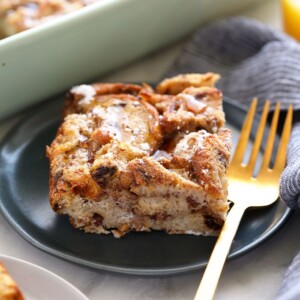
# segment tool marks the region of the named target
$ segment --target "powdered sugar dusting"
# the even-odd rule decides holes
[[[144,151],[150,151],[150,147],[148,143],[142,143],[141,145],[140,143],[140,148]]]
[[[72,88],[71,91],[72,93],[81,95],[84,97],[77,103],[80,105],[84,104],[88,104],[93,100],[95,95],[96,95],[96,91],[95,90],[92,86],[88,85],[80,85]]]
[[[185,103],[186,103],[187,109],[195,113],[199,113],[203,111],[206,107],[206,104],[201,101],[196,100],[196,99],[193,95],[185,94],[180,94],[181,98],[184,99]]]
[[[186,232],[185,230],[185,234],[197,235],[198,236],[203,234],[201,233],[190,230],[187,230]]]

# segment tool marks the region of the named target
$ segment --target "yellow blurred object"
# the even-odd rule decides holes
[[[281,0],[282,4],[283,28],[284,27],[285,32],[287,33],[296,39],[300,41],[300,0]]]

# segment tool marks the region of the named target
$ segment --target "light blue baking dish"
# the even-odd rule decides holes
[[[48,98],[67,90],[73,85],[91,81],[103,74],[168,44],[186,35],[197,27],[202,22],[231,12],[258,0],[247,0],[243,1],[229,0],[225,1],[219,0],[103,0],[54,21],[15,35],[0,41],[0,118],[4,118],[28,105]]]

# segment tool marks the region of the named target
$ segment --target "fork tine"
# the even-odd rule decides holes
[[[266,170],[268,169],[272,153],[274,142],[276,134],[277,126],[279,117],[280,107],[280,103],[278,102],[277,101],[276,106],[272,120],[271,127],[270,129],[266,147],[261,167],[261,170]]]
[[[266,122],[270,105],[270,101],[268,99],[265,104],[263,112],[261,118],[258,130],[257,131],[255,141],[252,150],[251,154],[247,167],[248,170],[252,173],[254,169],[256,162],[257,157],[259,152],[260,147],[264,132]]]
[[[289,140],[292,126],[293,108],[292,104],[291,106],[290,104],[288,111],[285,121],[284,126],[282,133],[280,142],[277,153],[275,162],[274,167],[273,169],[280,172],[284,169],[286,160],[286,156],[288,145]]]
[[[243,161],[244,154],[246,149],[250,134],[254,117],[257,104],[257,98],[254,98],[252,102],[246,118],[241,131],[239,140],[233,157],[231,163],[231,165],[238,165],[242,163]]]

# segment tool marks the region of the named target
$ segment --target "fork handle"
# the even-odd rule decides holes
[[[218,239],[211,255],[207,266],[198,289],[194,299],[197,300],[209,300],[213,299],[217,286],[223,267],[231,246],[233,239],[236,233],[240,222],[246,208],[246,207],[235,203],[229,212]]]

